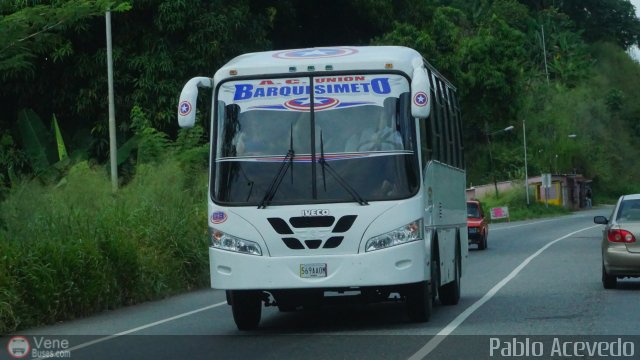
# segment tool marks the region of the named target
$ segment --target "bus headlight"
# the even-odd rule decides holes
[[[261,256],[262,252],[258,243],[230,235],[214,228],[209,228],[210,239],[212,247],[225,250],[247,254]]]
[[[422,219],[420,219],[389,232],[369,239],[364,247],[366,252],[377,250],[394,246],[414,241],[423,239],[423,230]]]

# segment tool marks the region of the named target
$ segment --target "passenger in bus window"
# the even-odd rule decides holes
[[[348,139],[345,147],[345,151],[375,151],[404,150],[401,133],[397,130],[396,121],[395,106],[384,106],[381,112],[375,129],[369,128],[365,129],[361,134],[354,134]]]
[[[232,142],[235,147],[237,156],[252,156],[269,154],[270,149],[270,145],[268,141],[269,119],[262,117],[253,116],[250,111],[242,114],[241,125]]]
[[[236,155],[240,156],[245,155],[246,152],[245,143],[246,134],[244,132],[240,131],[238,132],[237,132],[233,140],[232,141],[232,146],[235,147]]]

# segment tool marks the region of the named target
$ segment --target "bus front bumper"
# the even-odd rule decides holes
[[[281,289],[328,288],[396,285],[412,283],[428,280],[430,275],[429,255],[426,250],[424,241],[416,241],[409,243],[362,254],[284,257],[274,257],[247,255],[209,247],[211,288],[229,290],[253,289],[258,290]],[[301,277],[301,264],[326,264],[327,273],[325,277],[307,278]]]

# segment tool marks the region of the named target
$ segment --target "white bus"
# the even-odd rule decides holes
[[[300,49],[243,54],[226,64],[211,77],[193,77],[182,90],[177,111],[180,127],[191,127],[195,124],[196,101],[199,88],[212,88],[210,175],[208,199],[209,258],[212,288],[225,290],[237,326],[241,331],[258,327],[263,306],[275,305],[282,311],[317,306],[326,300],[352,295],[366,302],[397,300],[405,301],[410,321],[427,322],[437,297],[442,304],[457,304],[460,297],[460,281],[468,254],[466,221],[465,180],[460,110],[454,87],[414,50],[405,47],[373,46]]]

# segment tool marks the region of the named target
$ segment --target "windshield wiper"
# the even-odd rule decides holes
[[[248,178],[248,177],[242,167],[239,167],[241,173],[247,182],[247,186],[249,186],[249,191],[248,193],[245,201],[248,202],[251,196],[254,185],[254,181]]]
[[[320,135],[321,155],[319,161],[322,167],[322,171],[323,179],[324,190],[326,191],[325,168],[348,193],[361,205],[369,205],[369,203],[359,195],[357,191],[346,182],[326,161],[324,155],[323,135],[321,130]]]
[[[276,175],[272,181],[267,191],[258,206],[258,209],[265,209],[271,201],[275,195],[289,167],[292,167],[291,180],[293,184],[293,160],[295,156],[295,152],[293,149],[293,138],[292,131],[293,133],[292,123],[290,133],[290,147],[285,157],[282,162],[280,167]]]

